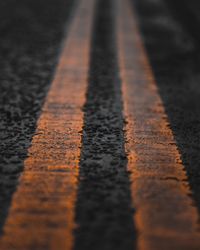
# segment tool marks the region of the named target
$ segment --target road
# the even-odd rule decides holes
[[[200,100],[199,73],[199,36],[198,32],[200,3],[194,0],[189,3],[167,0],[50,0],[46,2],[26,0],[0,2],[0,35],[1,74],[0,93],[0,148],[0,250],[49,250],[84,250],[88,249],[99,250],[130,250],[200,250],[199,215],[200,210],[199,155],[200,124],[199,105]]]

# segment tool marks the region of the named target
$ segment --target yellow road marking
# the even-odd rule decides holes
[[[4,250],[17,249],[21,250],[34,249],[40,250],[41,249],[65,250],[72,249],[73,243],[73,231],[75,227],[74,216],[74,208],[76,200],[77,188],[77,178],[79,174],[79,170],[78,166],[79,162],[81,141],[81,132],[83,124],[83,115],[82,108],[85,102],[85,97],[89,67],[90,45],[95,0],[81,0],[78,6],[72,21],[63,49],[51,87],[47,97],[38,123],[36,132],[32,140],[32,145],[29,150],[29,156],[26,160],[23,174],[21,176],[19,185],[14,195],[9,213],[4,229],[4,234],[0,240],[0,249]]]
[[[188,185],[185,171],[179,155],[171,129],[169,127],[163,104],[159,95],[156,85],[142,42],[132,10],[129,0],[118,0],[119,5],[117,13],[118,21],[117,26],[119,57],[120,68],[123,87],[123,94],[125,114],[128,123],[126,127],[126,138],[127,136],[126,150],[128,154],[128,168],[131,172],[132,192],[133,202],[136,209],[136,213],[134,218],[138,232],[138,250],[189,250],[200,249],[200,236],[197,230],[197,226],[198,214],[189,195],[191,192]]]

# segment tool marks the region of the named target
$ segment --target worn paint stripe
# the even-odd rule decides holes
[[[165,250],[169,249],[177,250],[200,249],[200,239],[197,227],[198,214],[191,198],[191,192],[187,180],[186,173],[177,148],[176,143],[168,122],[161,98],[160,98],[153,74],[147,58],[132,10],[129,0],[119,0],[118,10],[116,14],[118,18],[118,41],[120,72],[123,85],[124,110],[127,122],[126,131],[127,142],[126,149],[128,156],[128,167],[132,184],[132,195],[133,201],[136,211],[134,218],[138,232],[138,241],[137,245],[139,250]]]
[[[14,196],[6,223],[4,229],[4,234],[0,241],[0,250],[18,249],[22,250],[33,249],[53,249],[57,250],[66,249],[72,249],[73,243],[73,231],[75,227],[74,216],[74,208],[76,200],[77,190],[77,178],[79,174],[79,162],[81,142],[81,132],[83,124],[83,115],[82,108],[85,102],[85,95],[87,86],[87,82],[89,63],[91,34],[95,0],[81,0],[78,6],[69,29],[67,38],[64,44],[53,82],[50,89],[43,107],[41,115],[37,125],[37,129],[28,152],[29,157],[25,161],[24,171],[21,176],[18,188]]]

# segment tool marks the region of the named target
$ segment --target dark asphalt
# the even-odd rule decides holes
[[[186,169],[189,181],[197,207],[200,211],[200,131],[200,68],[199,37],[200,19],[198,15],[200,10],[200,1],[188,1],[166,0],[155,1],[139,0],[133,0],[133,3],[138,13],[139,22],[149,58],[156,80],[159,90],[162,99],[170,122],[171,128],[174,134],[183,163]]]
[[[87,101],[84,108],[84,122],[83,141],[80,166],[80,180],[76,210],[76,221],[79,226],[75,232],[75,249],[106,249],[133,249],[136,244],[136,232],[133,220],[134,210],[131,204],[129,174],[126,169],[127,160],[124,148],[124,139],[121,88],[118,72],[115,31],[114,24],[115,19],[113,6],[114,0],[99,0],[96,10],[93,32],[89,85],[87,92]],[[9,208],[12,196],[17,187],[18,178],[23,169],[23,163],[34,132],[43,102],[49,88],[59,54],[65,30],[76,0],[49,0],[47,5],[45,1],[33,0],[8,0],[0,2],[0,135],[0,227],[1,233]],[[199,12],[200,8],[200,1],[184,1],[180,7],[180,1],[164,0],[151,1],[147,0],[131,0],[137,11],[141,30],[156,80],[183,162],[185,166],[195,202],[200,212],[200,111],[200,59],[199,48],[200,36],[198,32],[200,24]]]
[[[119,250],[131,250],[134,248],[136,235],[133,223],[133,216],[134,211],[131,205],[131,197],[130,190],[129,175],[126,169],[127,160],[124,147],[123,117],[122,112],[121,86],[118,72],[115,27],[114,4],[114,0],[99,0],[96,7],[96,16],[94,22],[93,35],[91,47],[91,55],[89,84],[87,92],[87,100],[84,109],[84,120],[83,137],[80,167],[80,179],[76,212],[76,221],[79,226],[76,232],[75,249],[77,250],[81,249],[86,250],[90,249]]]
[[[1,39],[0,44],[0,137],[0,230],[2,230],[8,211],[13,193],[16,189],[19,175],[23,168],[23,162],[27,155],[27,150],[29,146],[36,127],[36,123],[46,94],[49,87],[58,57],[62,39],[66,26],[67,21],[71,12],[74,0],[49,0],[47,5],[46,1],[34,0],[24,0],[20,1],[10,0],[0,1],[0,35]]]

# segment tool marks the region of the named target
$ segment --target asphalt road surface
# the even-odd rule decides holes
[[[200,250],[200,227],[199,223],[200,203],[200,82],[200,37],[199,33],[200,21],[200,2],[196,0],[187,1],[169,0],[51,0],[45,1],[33,0],[8,0],[0,2],[0,175],[0,250],[167,250]]]

